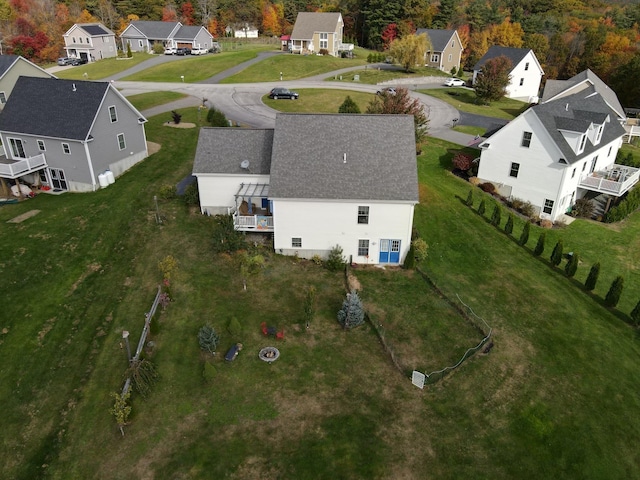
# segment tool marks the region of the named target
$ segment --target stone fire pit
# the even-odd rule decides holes
[[[270,363],[274,361],[279,358],[280,354],[279,350],[274,347],[266,347],[261,349],[259,353],[259,358],[264,361]]]

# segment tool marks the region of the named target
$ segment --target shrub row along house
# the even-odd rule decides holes
[[[592,72],[587,70],[566,81],[549,81],[540,104],[530,108],[480,144],[481,151],[478,178],[493,183],[501,195],[531,202],[541,218],[555,221],[571,210],[577,200],[583,198],[590,199],[602,195],[621,197],[639,181],[639,169],[616,164],[615,159],[625,133],[625,114],[614,92]]]
[[[21,76],[16,81],[0,115],[0,140],[4,148],[0,156],[0,177],[4,191],[9,183],[23,182],[45,187],[54,192],[74,191],[94,191],[100,187],[100,175],[110,171],[114,178],[148,156],[144,124],[147,120],[108,82],[92,82]]]
[[[273,234],[275,252],[311,259],[315,254],[324,257],[338,244],[348,259],[357,264],[401,264],[410,246],[414,208],[418,200],[417,161],[413,117],[404,115],[277,114],[274,129],[203,128],[200,133],[192,175],[197,177],[202,212],[206,214],[232,214],[236,230]]]

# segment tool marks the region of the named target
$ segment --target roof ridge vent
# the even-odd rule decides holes
[[[72,91],[75,92],[77,90],[76,85],[74,82],[72,85]]]
[[[565,111],[568,111],[569,109],[569,103],[566,103],[565,107]]]

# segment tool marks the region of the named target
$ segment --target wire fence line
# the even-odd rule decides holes
[[[162,291],[160,284],[153,303],[149,312],[145,313],[145,321],[135,354],[130,360],[130,364],[139,360],[140,355],[144,347],[147,336],[149,332],[150,323],[157,309]],[[130,389],[131,383],[131,377],[127,377],[121,394],[123,398]]]

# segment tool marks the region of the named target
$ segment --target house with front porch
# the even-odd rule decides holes
[[[202,214],[233,214],[235,228],[240,231],[272,234],[275,252],[304,258],[326,257],[333,247],[339,244],[348,260],[360,264],[401,264],[408,250],[411,240],[414,207],[418,200],[417,166],[413,117],[404,115],[288,114],[278,114],[274,129],[260,130],[221,128],[203,128],[200,133],[193,172],[198,182]]]
[[[130,23],[120,35],[123,51],[127,51],[127,44],[130,45],[131,51],[138,52],[152,52],[155,44],[161,44],[163,48],[203,48],[208,49],[213,46],[213,37],[204,26],[189,26],[183,25],[179,22],[145,21],[131,21]]]
[[[625,132],[614,110],[592,85],[577,92],[530,108],[480,144],[481,152],[478,174],[480,181],[493,183],[501,195],[531,202],[541,218],[555,221],[571,210],[577,199],[584,198],[590,199],[603,194],[620,198],[638,182],[640,175],[639,169],[616,164],[615,160]]]
[[[477,78],[486,62],[497,58],[503,56],[510,60],[512,67],[509,73],[509,82],[506,88],[506,97],[529,103],[537,103],[539,99],[541,82],[544,72],[532,49],[497,46],[491,46],[486,53],[476,64],[473,68],[473,72],[472,83],[475,84]]]
[[[115,178],[148,156],[144,124],[146,120],[111,83],[67,80],[23,76],[18,79],[12,93],[0,115],[0,140],[3,147],[0,151],[0,177],[5,185],[17,182],[46,187],[56,192],[73,191],[80,192],[93,191],[99,188],[101,175],[109,170]]]
[[[337,12],[300,12],[297,16],[290,38],[291,52],[301,54],[316,54],[325,49],[329,55],[335,56],[339,56],[340,52],[352,50],[352,45],[348,44],[343,44],[343,34],[344,22],[341,14]]]
[[[460,68],[461,55],[464,49],[459,36],[456,30],[419,28],[416,32],[416,35],[426,34],[430,42],[431,48],[425,54],[425,66],[436,68],[449,74],[455,66],[457,72]]]
[[[73,58],[78,58],[83,59],[90,63],[105,58],[112,58],[117,56],[117,47],[115,33],[100,23],[84,23],[80,24],[74,24],[63,36],[67,56]]]

